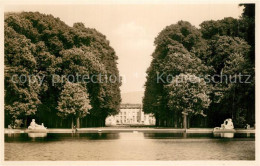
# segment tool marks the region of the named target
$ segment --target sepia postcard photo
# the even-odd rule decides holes
[[[258,165],[257,122],[259,118],[257,96],[257,71],[259,47],[259,1],[158,1],[140,0],[128,1],[124,0],[76,1],[60,1],[1,1],[1,111],[1,134],[0,165],[204,165]]]

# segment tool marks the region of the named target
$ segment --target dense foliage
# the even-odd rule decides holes
[[[97,81],[97,77],[88,83],[81,86],[88,91],[91,108],[87,116],[81,120],[81,126],[103,126],[107,116],[118,112],[121,99],[119,85],[120,87],[119,74],[116,62],[118,58],[105,36],[94,29],[87,28],[81,23],[75,23],[72,28],[67,25],[58,18],[55,18],[51,15],[47,15],[36,12],[24,12],[20,13],[5,13],[5,98],[5,107],[6,125],[14,121],[14,119],[23,119],[27,125],[27,118],[33,118],[44,123],[48,127],[70,127],[70,119],[64,120],[58,116],[58,101],[67,81],[74,83],[82,82],[71,77],[62,81],[58,80],[62,80],[61,76],[78,75],[87,75],[90,77],[94,75],[101,74],[108,76],[112,75],[118,78],[116,82],[104,81]],[[33,83],[26,81],[21,83],[21,80],[17,83],[12,80],[14,75],[17,75],[16,80],[22,75],[27,76],[36,76]]]
[[[156,126],[166,126],[183,127],[182,117],[185,110],[189,109],[188,119],[188,126],[199,127],[211,127],[218,126],[227,118],[232,118],[236,127],[242,127],[247,123],[254,126],[255,120],[255,82],[254,61],[255,57],[254,50],[254,21],[254,11],[254,4],[244,4],[244,12],[240,19],[228,18],[215,21],[211,20],[202,22],[199,29],[187,22],[183,21],[170,25],[163,29],[155,39],[155,50],[152,55],[153,59],[147,71],[147,80],[145,86],[145,95],[143,101],[143,106],[144,112],[154,114],[156,118]],[[193,75],[199,82],[189,82],[178,81],[178,79],[187,77]],[[195,98],[199,95],[204,98]],[[238,80],[243,79],[239,82],[233,80]]]
[[[67,118],[71,118],[72,120],[72,129],[74,126],[74,122],[73,124],[75,117],[77,120],[77,125],[78,129],[80,127],[79,120],[77,119],[85,117],[89,112],[89,109],[91,109],[90,101],[88,97],[88,95],[85,88],[81,85],[77,83],[66,82],[66,83],[64,86],[64,88],[61,93],[60,96],[58,103],[58,114],[60,117]]]
[[[175,114],[180,115],[181,113],[184,117],[183,128],[187,128],[186,116],[200,115],[204,116],[205,115],[203,111],[205,109],[207,109],[211,101],[210,102],[209,93],[209,88],[203,78],[200,78],[194,75],[188,74],[180,74],[175,77],[170,84],[166,86],[166,91],[169,93],[167,98],[168,102],[168,106],[170,110],[175,111]]]

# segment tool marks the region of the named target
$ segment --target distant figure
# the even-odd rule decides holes
[[[12,129],[11,125],[8,125],[8,129]]]
[[[245,127],[245,129],[250,129],[250,125],[248,124],[246,124]]]
[[[77,131],[76,125],[74,125],[72,131],[73,133]]]

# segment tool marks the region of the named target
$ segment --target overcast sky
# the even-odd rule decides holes
[[[17,6],[6,6],[4,11],[39,11],[40,13],[51,14],[55,17],[58,17],[71,27],[76,22],[83,22],[86,27],[94,28],[105,35],[110,42],[111,46],[115,49],[117,56],[119,57],[118,64],[120,75],[124,77],[124,82],[121,87],[121,92],[144,91],[145,73],[151,61],[151,55],[154,50],[154,39],[163,28],[168,25],[174,24],[180,20],[188,21],[199,28],[199,24],[206,20],[217,20],[222,19],[225,17],[232,17],[237,18],[241,15],[243,8],[238,6],[238,4],[230,5],[231,4],[220,5],[216,4],[208,5],[179,5],[175,4],[155,5],[146,5],[80,5],[38,6],[21,5]]]

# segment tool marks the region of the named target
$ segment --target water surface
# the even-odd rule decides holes
[[[18,161],[34,161],[53,160],[57,161],[76,160],[88,161],[95,160],[255,160],[255,134],[243,134],[235,133],[233,138],[226,138],[221,135],[206,134],[176,133],[151,133],[139,132],[135,133],[131,132],[121,132],[117,133],[72,133],[60,134],[48,133],[46,137],[40,138],[30,138],[27,133],[15,134],[5,134],[5,160]]]

